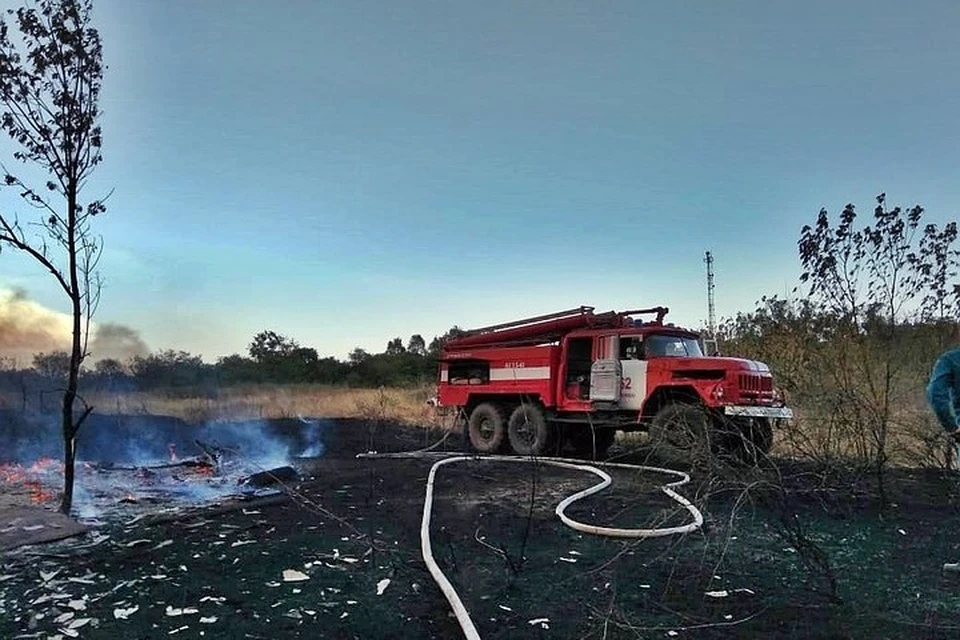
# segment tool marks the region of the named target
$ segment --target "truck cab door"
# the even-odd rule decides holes
[[[622,366],[619,357],[619,336],[600,336],[596,341],[596,351],[590,374],[590,401],[601,402],[619,403],[621,390]]]

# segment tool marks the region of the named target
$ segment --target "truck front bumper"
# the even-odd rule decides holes
[[[724,407],[724,413],[729,416],[750,417],[777,419],[789,419],[793,417],[793,413],[792,409],[784,407],[767,407],[757,406],[729,405]]]

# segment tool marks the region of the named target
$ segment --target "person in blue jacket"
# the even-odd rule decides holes
[[[960,346],[942,354],[935,363],[926,391],[928,400],[936,417],[943,428],[955,442],[960,443]]]

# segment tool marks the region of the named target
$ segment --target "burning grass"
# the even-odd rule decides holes
[[[172,390],[145,392],[104,393],[92,396],[89,401],[98,407],[98,412],[108,414],[145,414],[177,417],[191,423],[200,423],[215,420],[237,420],[294,418],[301,416],[336,419],[363,418],[378,418],[404,424],[417,425],[428,424],[434,419],[425,402],[432,392],[431,388],[400,389],[396,388],[364,389],[305,384],[301,385],[248,385],[222,388],[208,393],[195,390]]]
[[[52,501],[57,497],[51,487],[62,475],[63,467],[61,462],[48,458],[42,458],[29,465],[14,463],[0,464],[0,483],[4,486],[6,491],[20,491],[28,494],[30,502],[36,504],[42,504]]]

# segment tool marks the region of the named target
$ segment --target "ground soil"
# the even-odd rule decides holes
[[[437,561],[462,598],[483,638],[955,638],[960,636],[960,585],[941,573],[942,563],[960,561],[958,478],[943,471],[893,471],[889,480],[889,508],[880,513],[870,482],[827,477],[814,468],[780,460],[777,464],[785,491],[765,490],[776,476],[746,469],[717,475],[693,472],[693,482],[679,489],[703,510],[706,526],[692,534],[634,541],[582,534],[563,525],[553,511],[560,499],[597,481],[591,474],[536,465],[473,461],[447,466],[438,472],[431,536]],[[72,540],[21,548],[5,554],[0,572],[0,637],[160,638],[453,638],[463,636],[449,606],[422,561],[419,533],[426,478],[434,459],[356,458],[356,453],[416,450],[439,440],[437,433],[370,421],[341,421],[324,430],[324,456],[297,460],[302,477],[277,496],[106,524]],[[666,476],[614,470],[614,487],[571,506],[567,515],[586,522],[627,528],[687,523],[690,515],[658,490]],[[455,434],[434,450],[458,452],[463,446]],[[639,452],[617,460],[639,462]]]

